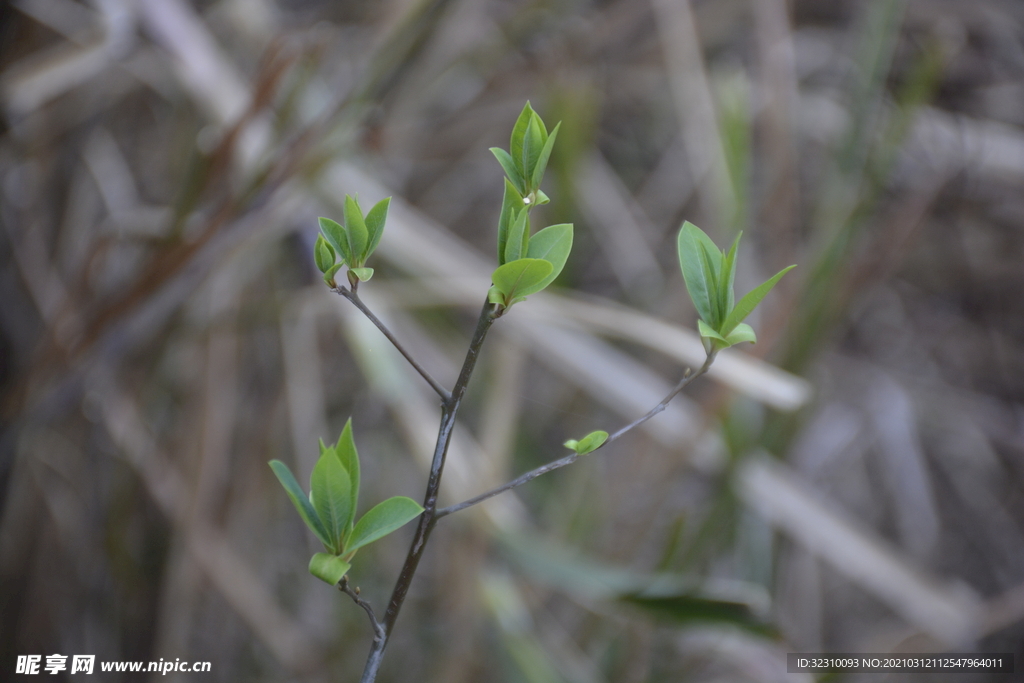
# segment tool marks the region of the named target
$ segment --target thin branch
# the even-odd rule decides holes
[[[560,459],[546,464],[528,472],[513,480],[465,501],[441,509],[436,512],[435,519],[439,519],[450,514],[475,505],[506,491],[516,488],[542,475],[574,463],[580,457],[577,453],[573,453]]]
[[[354,590],[349,584],[348,577],[344,576],[341,581],[337,586],[339,590],[347,595],[360,607],[365,611],[371,623],[374,634],[374,642],[383,640],[386,634],[383,625],[376,618],[371,605],[360,597],[358,588]]]
[[[443,403],[441,420],[423,504],[424,511],[420,516],[411,546],[391,596],[382,624],[384,638],[375,639],[362,674],[361,683],[372,683],[375,679],[396,620],[426,546],[430,534],[436,522],[437,502],[443,471],[457,416],[459,410],[486,336],[498,313],[492,304],[485,302],[483,306],[459,376],[448,399]]]
[[[601,447],[607,445],[644,423],[656,415],[664,411],[670,401],[677,395],[690,383],[707,372],[717,355],[717,350],[708,354],[703,364],[697,372],[692,374],[688,367],[683,377],[666,397],[656,406],[643,416],[610,435]]]
[[[574,463],[580,457],[576,452],[554,461],[527,472],[513,480],[460,503],[438,510],[434,516],[436,520],[480,503],[504,492],[522,485],[540,476]],[[712,352],[707,357],[704,363],[696,373],[691,373],[689,367],[685,372],[683,378],[663,400],[646,414],[612,434],[596,451],[641,425],[665,409],[670,401],[690,383],[698,377],[706,373],[715,358],[716,352]]]
[[[410,364],[423,378],[440,397],[445,404],[451,402],[451,394],[442,386],[423,368],[413,359],[409,352],[405,349],[381,320],[376,317],[362,301],[356,292],[354,283],[353,288],[349,289],[340,284],[334,291],[354,304],[384,335]]]

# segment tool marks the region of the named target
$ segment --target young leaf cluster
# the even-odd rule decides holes
[[[549,133],[543,121],[527,102],[513,129],[508,152],[499,148],[491,148],[492,152],[506,173],[505,186],[498,228],[498,267],[492,275],[492,286],[488,294],[491,303],[507,308],[527,297],[544,289],[560,274],[571,250],[573,235],[573,224],[560,224],[547,227],[531,236],[530,213],[533,207],[548,203],[549,199],[539,188],[558,132],[559,124]]]
[[[498,148],[490,148],[492,152],[504,169],[512,187],[516,190],[521,200],[526,197],[529,204],[547,203],[548,199],[539,189],[559,129],[560,123],[549,134],[543,121],[527,102],[512,130],[509,152]]]
[[[720,251],[711,239],[698,227],[687,221],[680,230],[677,242],[680,265],[687,290],[699,315],[698,329],[708,353],[743,342],[756,342],[756,335],[750,326],[742,322],[794,265],[788,266],[745,295],[739,302],[735,302],[734,287],[737,249],[742,233],[738,234],[728,251]]]
[[[346,194],[343,207],[345,226],[329,218],[319,217],[320,233],[314,247],[314,259],[318,268],[324,275],[325,282],[331,287],[335,286],[334,277],[342,266],[348,266],[350,283],[355,286],[356,282],[370,280],[374,270],[364,265],[378,245],[384,229],[391,198],[387,197],[376,204],[368,213],[364,214],[356,198]]]
[[[424,508],[410,498],[398,496],[383,501],[367,512],[357,522],[356,515],[360,482],[360,464],[353,437],[350,419],[346,424],[336,444],[328,448],[320,441],[320,457],[312,472],[308,499],[287,466],[279,460],[273,460],[269,464],[303,520],[316,537],[322,542],[327,552],[314,554],[308,568],[311,574],[332,585],[337,584],[351,567],[351,561],[358,549],[396,530],[421,514]]]
[[[602,430],[598,430],[588,434],[580,440],[569,439],[563,445],[567,448],[575,451],[577,455],[585,455],[595,450],[604,444],[609,436],[608,432]]]

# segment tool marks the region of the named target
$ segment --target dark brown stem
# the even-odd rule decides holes
[[[436,511],[434,521],[453,513],[475,505],[507,491],[522,485],[540,476],[574,463],[580,457],[576,452],[527,472],[513,480],[460,503]],[[692,373],[687,369],[682,379],[663,400],[646,414],[610,435],[607,439],[596,451],[641,425],[665,409],[670,401],[690,383],[698,377],[706,373],[713,361],[716,354],[712,352],[707,357],[704,363],[696,373]]]
[[[486,302],[483,307],[460,374],[450,396],[442,403],[442,415],[423,504],[424,512],[420,517],[411,546],[393,591],[382,623],[384,634],[383,638],[375,639],[362,674],[361,683],[372,683],[375,679],[396,620],[423,554],[427,541],[436,521],[437,501],[446,458],[452,436],[456,418],[486,336],[497,315],[495,307]]]
[[[377,318],[362,301],[356,292],[357,281],[352,283],[352,288],[348,289],[342,285],[337,286],[334,291],[353,303],[383,334],[440,397],[445,404],[451,401],[451,394],[443,387],[423,368],[414,360],[410,354],[400,343],[382,321]]]

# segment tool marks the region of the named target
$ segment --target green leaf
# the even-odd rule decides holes
[[[365,217],[365,223],[368,233],[368,242],[365,253],[363,257],[364,262],[376,249],[380,241],[386,222],[390,204],[391,197],[386,197],[376,204]]]
[[[498,261],[500,266],[505,263],[505,251],[509,228],[514,223],[518,211],[522,210],[524,206],[522,194],[510,180],[506,177],[501,211],[498,228]]]
[[[504,297],[504,303],[506,307],[511,306],[515,299],[524,297],[536,292],[543,288],[542,284],[550,274],[553,268],[551,263],[542,259],[527,259],[515,260],[497,268],[492,275],[492,283]]]
[[[351,256],[347,234],[344,228],[334,220],[320,216],[318,220],[320,229],[326,239],[334,249],[336,253],[340,255],[343,263],[347,264],[351,263]]]
[[[729,314],[719,329],[721,333],[727,336],[745,319],[764,298],[785,274],[797,266],[791,265],[780,271],[771,278],[749,292],[740,300]]]
[[[278,460],[271,460],[269,465],[286,492],[302,519],[318,539],[326,546],[330,546],[329,537],[316,511],[295,479],[289,468],[282,462]]]
[[[720,334],[709,325],[702,320],[698,320],[698,328],[700,335],[704,339],[709,339],[714,341],[719,348],[726,348],[731,344],[724,336]]]
[[[529,101],[527,101],[513,128],[510,140],[510,144],[509,153],[521,176],[525,179],[527,176],[527,171],[522,165],[524,142],[534,112],[533,111]]]
[[[557,278],[564,266],[572,247],[573,239],[573,224],[558,224],[540,230],[530,238],[526,256],[530,258],[536,258],[543,259],[551,263],[553,267],[552,271],[542,284],[541,289],[546,287]]]
[[[563,446],[571,450],[575,451],[580,441],[573,439],[569,439],[563,443]]]
[[[700,317],[714,327],[721,321],[715,318],[718,308],[716,301],[718,276],[721,265],[721,255],[708,236],[696,226],[687,221],[681,227],[677,241],[678,257],[687,290]]]
[[[734,295],[734,286],[736,262],[736,256],[738,245],[743,233],[740,231],[737,235],[728,252],[725,254],[722,267],[722,276],[719,285],[720,306],[722,313],[722,320],[724,320],[732,310],[735,304]]]
[[[325,273],[330,267],[334,265],[336,258],[334,250],[326,241],[322,235],[318,234],[314,247],[314,260],[317,267],[321,273]]]
[[[543,146],[532,172],[531,184],[535,188],[539,188],[545,172],[560,125],[560,121],[551,132]],[[546,202],[542,201],[538,198],[538,205]]]
[[[540,117],[534,113],[531,117],[524,140],[522,167],[524,176],[528,182],[527,190],[531,190],[535,186],[532,182],[534,171],[545,143],[544,140],[546,135]]]
[[[736,326],[732,332],[727,335],[727,340],[730,345],[734,345],[743,342],[757,343],[756,335],[750,325],[745,323],[741,323]]]
[[[364,267],[360,268],[351,268],[350,272],[354,274],[360,281],[364,282],[370,280],[374,272],[374,268]]]
[[[602,446],[609,436],[607,432],[602,430],[593,431],[575,444],[574,449],[578,455],[585,455],[593,451]]]
[[[380,503],[367,512],[356,524],[347,546],[344,552],[350,553],[396,530],[417,517],[423,512],[423,508],[415,501],[407,497],[397,496],[388,499]]]
[[[490,150],[504,170],[507,176],[521,196],[526,191],[522,174],[519,170],[509,153],[499,147],[495,147]]]
[[[334,277],[339,270],[343,267],[343,263],[339,262],[327,270],[324,274],[324,280],[327,285],[331,287],[337,286],[335,282]]]
[[[536,196],[535,206],[540,206],[546,204],[550,202],[550,198],[542,191],[539,188],[534,191],[535,198]]]
[[[311,500],[330,542],[327,548],[339,554],[342,549],[342,542],[346,533],[352,507],[350,477],[331,448],[327,453],[319,459],[313,470],[311,480]]]
[[[338,584],[351,567],[350,563],[346,562],[338,556],[326,553],[317,553],[311,557],[308,567],[310,574],[320,579],[333,586]]]
[[[363,214],[357,200],[349,195],[345,195],[344,212],[349,247],[352,258],[348,265],[352,267],[360,267],[363,263],[369,237]]]
[[[520,259],[524,257],[528,248],[529,240],[529,212],[525,207],[519,211],[515,221],[508,230],[506,237],[506,241],[504,255],[504,263],[509,263]]]
[[[358,501],[361,476],[359,457],[354,441],[352,430],[352,420],[349,418],[339,438],[334,450],[338,458],[349,477],[350,487],[351,510],[345,526],[346,535],[350,534],[353,527]]]

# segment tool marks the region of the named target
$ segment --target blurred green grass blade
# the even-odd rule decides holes
[[[730,222],[734,229],[742,229],[747,223],[749,196],[748,180],[752,153],[751,118],[748,92],[749,86],[746,74],[741,71],[718,80],[716,91],[718,96],[719,128],[728,181],[731,185],[733,200],[730,213]]]
[[[695,576],[673,573],[649,574],[607,565],[590,557],[574,553],[562,546],[530,534],[503,534],[499,538],[510,559],[531,577],[574,596],[634,605],[661,619],[683,625],[695,625],[701,623],[728,623],[759,635],[773,635],[767,621],[770,599],[762,586],[740,581],[715,581]]]
[[[548,654],[535,636],[527,633],[503,633],[504,645],[526,683],[564,683],[565,679],[560,676],[550,661]]]
[[[480,582],[482,596],[499,630],[502,644],[520,675],[519,680],[525,683],[564,683],[565,679],[557,670],[551,655],[535,634],[535,628],[520,592],[513,581],[505,574],[485,573]]]
[[[848,275],[845,258],[856,245],[857,232],[864,226],[863,218],[879,200],[887,179],[883,174],[873,178],[867,171],[873,154],[888,154],[875,143],[878,114],[883,110],[889,74],[907,0],[876,0],[864,4],[852,77],[847,98],[849,105],[849,124],[832,155],[833,167],[827,178],[817,189],[813,242],[817,247],[796,310],[788,327],[788,343],[781,365],[788,370],[800,372],[825,340],[844,309],[844,302],[837,301],[837,293],[844,291],[844,280]],[[898,148],[898,140],[882,140],[889,149]]]
[[[776,637],[776,630],[772,625],[757,616],[746,603],[714,599],[684,594],[652,597],[639,594],[621,596],[620,601],[638,607],[660,620],[680,626],[697,626],[711,624],[721,624],[735,626],[754,634],[767,637]]]

